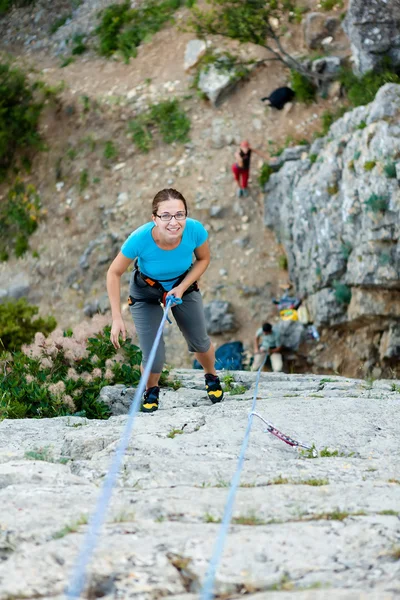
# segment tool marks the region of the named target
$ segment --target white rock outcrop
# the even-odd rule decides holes
[[[359,380],[265,373],[261,376],[256,410],[290,436],[315,443],[319,449],[328,447],[334,455],[310,460],[264,431],[263,423],[255,418],[222,562],[217,571],[216,592],[233,598],[242,592],[261,600],[393,600],[400,594],[399,561],[395,559],[399,544],[400,471],[399,436],[400,381],[376,381],[372,384]],[[212,406],[204,395],[202,373],[181,370],[173,374],[183,385],[178,391],[162,390],[160,410],[152,415],[139,414],[95,556],[90,566],[87,598],[155,598],[168,596],[194,600],[198,595],[211,556],[246,427],[254,391],[255,373],[233,372],[236,382],[248,389],[241,395],[227,395],[224,403]],[[77,417],[36,420],[7,420],[0,423],[0,598],[41,598],[61,600],[102,484],[127,417],[121,416],[104,421],[91,421]]]

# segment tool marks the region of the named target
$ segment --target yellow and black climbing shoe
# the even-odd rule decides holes
[[[155,411],[158,409],[159,397],[159,393],[160,389],[157,385],[148,389],[144,392],[141,407],[141,412],[150,413]]]
[[[224,393],[223,392],[219,378],[217,375],[209,374],[205,374],[205,384],[208,397],[211,401],[214,404],[222,401]]]

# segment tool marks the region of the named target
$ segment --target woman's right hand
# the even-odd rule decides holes
[[[124,342],[126,341],[126,330],[124,322],[121,316],[118,318],[113,319],[112,324],[110,339],[113,345],[116,349],[120,349],[119,336],[121,335]]]

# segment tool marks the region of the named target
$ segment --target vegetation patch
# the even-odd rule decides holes
[[[46,211],[42,210],[41,201],[35,187],[31,184],[27,185],[22,181],[17,179],[0,206],[0,228],[1,232],[0,243],[0,260],[4,261],[8,260],[10,251],[14,253],[16,257],[21,257],[29,249],[29,236],[36,230],[41,219],[45,217]]]
[[[241,515],[237,517],[233,517],[232,519],[232,523],[237,525],[256,526],[265,525],[268,523],[267,522],[259,517],[253,512],[246,515]]]
[[[246,392],[247,390],[246,386],[236,383],[234,376],[230,373],[228,373],[222,377],[222,382],[224,385],[224,391],[232,395],[240,395]]]
[[[261,189],[264,189],[265,185],[269,181],[270,177],[274,171],[271,166],[267,163],[263,163],[258,178],[259,186],[260,184]]]
[[[366,161],[364,164],[364,170],[367,171],[371,171],[376,165],[376,161],[372,160],[370,161]]]
[[[66,457],[62,457],[58,459],[55,459],[49,446],[45,446],[47,447],[38,448],[35,450],[25,452],[25,458],[32,460],[42,461],[46,462],[66,464],[70,460]]]
[[[387,83],[400,83],[400,76],[392,70],[391,64],[387,62],[382,65],[380,70],[368,72],[359,77],[353,73],[351,68],[342,69],[339,79],[346,91],[348,100],[352,106],[356,106],[365,105],[373,101],[380,87]]]
[[[6,171],[13,163],[18,151],[26,152],[27,149],[40,147],[41,141],[38,131],[38,123],[43,104],[35,100],[34,93],[37,87],[30,84],[22,71],[7,64],[0,62],[0,181],[4,178]]]
[[[22,7],[29,6],[35,3],[36,0],[0,0],[0,17],[13,7]]]
[[[389,202],[389,198],[386,196],[373,193],[368,199],[365,203],[366,209],[374,213],[385,212],[388,208]]]
[[[127,1],[120,4],[113,4],[100,12],[101,21],[96,30],[99,41],[99,53],[103,56],[109,57],[115,53],[120,53],[126,62],[137,55],[137,48],[152,35],[159,31],[166,22],[171,21],[175,11],[184,6],[192,6],[194,0],[149,0],[136,8],[131,8],[131,2]]]
[[[387,162],[384,167],[384,171],[385,175],[389,178],[396,178],[397,174],[396,173],[396,163],[392,162]]]
[[[88,523],[88,518],[86,515],[82,515],[77,520],[72,523],[67,525],[52,535],[52,539],[60,539],[71,533],[76,533],[81,525],[84,525]]]
[[[47,335],[51,333],[55,328],[57,324],[55,318],[50,316],[46,318],[36,316],[39,311],[38,307],[29,304],[24,297],[15,301],[6,302],[0,305],[0,348],[7,351],[16,351],[20,350],[23,344],[30,344],[33,340],[36,333],[40,331]]]
[[[56,330],[47,337],[42,333],[36,333],[34,343],[30,346],[23,346],[21,351],[13,353],[4,353],[0,358],[0,368],[4,375],[0,382],[0,419],[35,418],[70,415],[85,416],[89,418],[106,419],[110,414],[109,407],[97,400],[103,386],[120,383],[130,387],[137,386],[140,376],[141,351],[128,339],[117,352],[110,340],[110,327],[99,328],[98,321],[95,316],[90,324],[85,323],[75,328],[72,336],[65,334],[61,329]]]
[[[172,439],[176,437],[176,435],[180,435],[184,433],[183,429],[178,429],[174,428],[167,434],[167,438],[171,438]]]
[[[308,515],[310,514],[304,514],[300,516],[299,520],[302,521],[327,520],[328,521],[344,521],[346,518],[354,516],[366,516],[365,511],[359,511],[353,512],[341,511],[340,509],[330,512],[323,513],[319,513]]]
[[[340,304],[348,305],[350,303],[352,294],[351,292],[351,288],[345,284],[335,280],[333,283],[334,292],[336,301]]]
[[[315,100],[316,92],[316,88],[314,84],[303,74],[295,70],[291,70],[291,87],[295,93],[296,100],[305,104],[309,104]]]
[[[169,100],[153,105],[144,113],[129,122],[129,130],[132,135],[132,140],[139,150],[146,153],[153,147],[153,133],[157,130],[165,144],[175,142],[184,143],[189,141],[190,120],[181,107],[177,99]]]

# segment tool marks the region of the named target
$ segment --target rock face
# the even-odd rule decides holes
[[[232,309],[232,305],[228,302],[220,300],[214,300],[204,306],[204,310],[207,328],[207,332],[212,335],[225,332],[236,331],[237,329],[237,324]]]
[[[397,116],[400,110],[400,85],[388,84],[380,89],[373,103],[347,113],[333,125],[325,138],[317,140],[310,149],[309,155],[299,160],[286,161],[278,172],[272,175],[266,187],[265,210],[265,223],[274,230],[287,251],[290,279],[295,282],[298,293],[308,296],[307,304],[316,326],[347,324],[354,329],[368,325],[373,335],[398,328],[400,309],[400,244],[400,193],[396,167],[400,153],[400,129]],[[397,345],[394,341],[386,356],[394,356]],[[379,337],[370,343],[377,349],[381,341]]]
[[[400,594],[399,562],[394,559],[400,533],[399,436],[400,382],[376,381],[372,384],[357,380],[262,373],[255,410],[289,436],[313,442],[319,450],[327,447],[337,456],[310,459],[264,431],[264,424],[255,417],[223,557],[217,571],[215,593],[235,598],[241,589],[256,600],[392,600]],[[162,390],[159,411],[150,416],[139,413],[89,574],[87,598],[140,598],[146,600],[168,596],[193,600],[198,597],[213,549],[246,427],[254,393],[255,373],[234,372],[235,381],[250,387],[243,395],[227,396],[222,404],[211,406],[203,390],[202,372],[178,371],[173,375],[184,384],[180,391]],[[121,415],[106,421],[89,421],[78,416],[39,420],[4,421],[0,423],[0,501],[3,508],[0,533],[0,599],[13,598],[61,600],[79,551],[107,471],[127,418]]]
[[[394,67],[400,65],[400,4],[398,0],[388,0],[383,2],[379,0],[369,0],[365,2],[361,0],[350,0],[346,18],[343,23],[343,27],[350,41],[356,69],[360,74],[380,66],[384,57],[390,58]]]
[[[215,65],[211,64],[202,70],[199,78],[198,87],[207,97],[213,106],[219,106],[224,101],[237,85],[240,79],[235,69],[224,70],[218,69]]]

